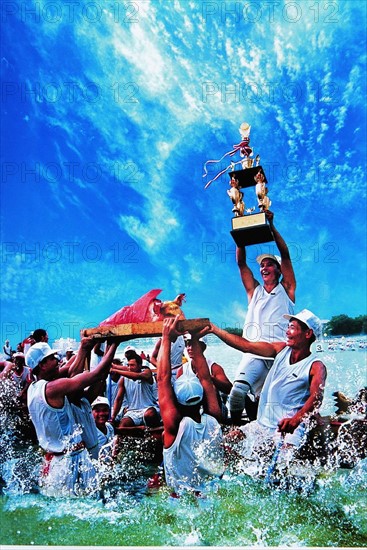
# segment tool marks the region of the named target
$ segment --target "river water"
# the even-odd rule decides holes
[[[7,446],[1,472],[7,483],[0,498],[1,512],[1,545],[22,546],[123,546],[150,547],[154,546],[191,547],[201,546],[234,547],[367,547],[367,458],[352,469],[336,469],[326,466],[319,471],[315,483],[296,487],[280,488],[230,468],[221,480],[209,487],[206,499],[197,499],[189,496],[173,500],[165,488],[149,494],[146,487],[148,476],[156,471],[158,465],[141,459],[143,453],[137,449],[128,449],[123,461],[107,483],[104,499],[78,498],[72,499],[48,498],[34,492],[34,482],[41,459],[39,453],[30,445],[11,449],[13,443],[3,429],[2,444]],[[338,389],[353,397],[367,382],[366,351],[328,351],[325,344],[324,351],[317,354],[328,367],[328,377],[322,414],[327,415],[334,411],[332,392]],[[241,354],[224,345],[210,341],[206,355],[220,363],[231,380]],[[145,351],[151,350],[149,341],[145,346]],[[145,342],[134,343],[139,349]]]

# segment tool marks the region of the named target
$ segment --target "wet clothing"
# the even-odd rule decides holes
[[[81,397],[79,404],[71,403],[71,405],[75,423],[82,431],[81,435],[86,447],[92,458],[97,459],[99,450],[98,439],[98,432],[93,415],[90,403],[86,397]]]
[[[112,425],[108,422],[106,422],[106,425],[107,433],[105,434],[97,428],[98,438],[98,445],[100,451],[101,447],[112,441],[112,440],[114,436],[114,429]]]
[[[220,425],[215,418],[203,413],[200,424],[189,417],[185,417],[181,420],[176,438],[170,448],[163,450],[165,474],[167,485],[179,494],[186,490],[190,490],[202,492],[206,483],[212,479],[221,477],[224,471],[224,467],[222,443],[222,431]]]
[[[16,372],[12,371],[11,378],[14,382],[16,386],[18,394],[22,392],[22,391],[28,384],[30,380],[31,376],[31,371],[28,367],[24,367],[22,372],[19,376]]]
[[[249,444],[253,446],[255,441],[261,439],[277,440],[281,437],[278,428],[278,423],[283,418],[289,418],[302,408],[310,395],[310,372],[313,362],[318,358],[313,354],[296,363],[290,365],[291,348],[287,346],[275,357],[274,364],[265,381],[260,397],[257,420],[248,424],[242,428],[246,436],[244,443],[244,453],[249,454]],[[301,423],[292,434],[286,433],[284,443],[300,447],[305,441],[308,430],[304,423]]]
[[[45,395],[47,380],[40,380],[29,385],[27,400],[30,416],[35,427],[39,443],[45,453],[43,469],[41,473],[40,485],[43,493],[50,496],[74,495],[95,492],[97,485],[96,472],[92,463],[85,445],[75,423],[72,407],[66,396],[64,400],[64,405],[60,408],[54,408],[47,403]]]
[[[280,420],[286,417],[292,417],[296,412],[300,410],[310,395],[310,372],[312,365],[318,358],[313,354],[298,362],[293,364],[289,363],[292,350],[290,347],[286,346],[282,351],[278,353],[274,361],[274,364],[266,380],[260,397],[257,420],[264,426],[272,429],[276,429]]]

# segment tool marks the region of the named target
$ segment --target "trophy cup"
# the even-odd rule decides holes
[[[239,129],[242,139],[240,144],[236,148],[242,158],[239,162],[231,163],[232,171],[229,172],[230,180],[229,184],[231,188],[227,192],[233,204],[232,232],[230,232],[237,246],[242,247],[250,245],[273,241],[274,239],[270,227],[267,222],[264,210],[268,209],[272,202],[267,195],[267,180],[263,169],[260,165],[260,159],[259,154],[252,160],[253,153],[252,149],[249,145],[250,140],[249,137],[251,126],[246,123],[242,123]],[[254,187],[260,213],[254,213],[255,207],[247,208],[243,199],[245,194],[240,189]],[[242,170],[234,170],[235,165],[241,163]]]

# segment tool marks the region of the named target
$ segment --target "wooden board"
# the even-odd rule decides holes
[[[80,332],[81,338],[88,336],[98,339],[102,338],[127,337],[130,339],[145,337],[161,336],[163,328],[163,321],[159,321],[155,322],[131,323],[124,324],[103,326],[81,330]],[[192,331],[200,330],[207,326],[210,322],[208,318],[197,318],[199,319],[182,320],[178,321],[177,328],[179,332]]]

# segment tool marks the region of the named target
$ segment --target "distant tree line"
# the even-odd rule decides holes
[[[329,335],[346,335],[367,334],[367,315],[361,315],[357,317],[352,318],[344,314],[340,314],[342,315],[333,316],[330,320],[325,326],[325,332]]]
[[[352,318],[345,314],[339,314],[341,315],[334,316],[325,324],[324,328],[324,332],[328,335],[350,335],[367,334],[367,315],[361,315],[357,317]],[[232,327],[226,327],[225,330],[232,334],[242,336],[242,328]]]

